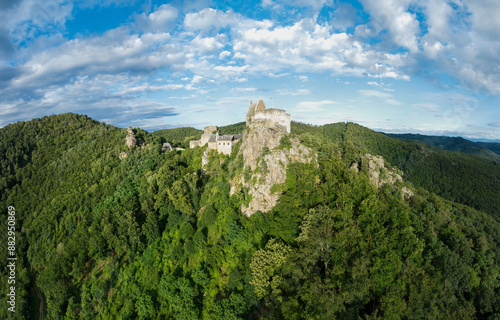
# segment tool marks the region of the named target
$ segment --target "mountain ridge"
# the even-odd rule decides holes
[[[484,143],[476,142],[460,137],[434,136],[408,133],[404,134],[398,134],[384,133],[387,135],[394,138],[419,141],[439,148],[443,150],[465,153],[477,155],[491,160],[500,161],[500,144],[492,143]]]

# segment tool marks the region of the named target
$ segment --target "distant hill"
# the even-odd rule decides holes
[[[151,133],[154,135],[163,138],[165,142],[170,142],[174,147],[178,147],[189,148],[189,140],[199,140],[203,131],[192,127],[181,127],[177,128],[158,130]]]
[[[240,122],[235,124],[224,126],[219,127],[219,130],[221,134],[242,134],[246,127],[246,122]]]
[[[488,149],[497,154],[500,155],[500,143],[492,142],[474,142],[478,145]]]
[[[496,143],[482,143],[470,141],[461,137],[433,136],[414,134],[394,134],[386,133],[386,135],[395,138],[420,141],[429,145],[434,146],[440,149],[450,151],[472,154],[491,160],[500,161],[500,144]]]

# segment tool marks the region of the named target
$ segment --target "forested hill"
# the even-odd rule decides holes
[[[476,155],[488,159],[496,161],[500,161],[500,148],[496,148],[499,150],[491,150],[487,147],[491,147],[497,143],[484,144],[470,141],[461,137],[432,136],[416,134],[385,134],[389,136],[395,138],[419,141],[444,150],[464,153]]]
[[[348,153],[357,157],[366,152],[382,156],[391,164],[397,167],[404,172],[404,178],[412,183],[416,187],[420,187],[437,194],[449,200],[455,201],[484,211],[500,219],[500,162],[469,154],[447,151],[418,142],[394,138],[388,136],[353,123],[338,123],[321,126],[313,126],[292,122],[292,132],[300,136],[302,141],[320,151],[330,143],[338,146]]]
[[[64,114],[12,124],[0,129],[0,229],[7,230],[8,206],[15,207],[16,229],[15,314],[0,307],[0,319],[39,319],[40,309],[45,319],[215,319],[497,319],[500,315],[500,223],[492,215],[446,200],[421,188],[413,188],[413,196],[403,198],[402,187],[412,188],[407,182],[387,183],[379,188],[369,183],[368,167],[361,165],[359,172],[350,168],[366,150],[383,155],[393,165],[401,164],[408,179],[428,157],[437,162],[445,153],[388,137],[353,124],[337,124],[315,127],[295,123],[291,129],[303,143],[318,151],[318,162],[288,164],[286,182],[275,189],[281,193],[279,202],[270,212],[244,216],[239,209],[248,198],[245,190],[230,196],[231,179],[242,172],[241,154],[223,155],[211,152],[203,174],[200,169],[205,148],[161,152],[162,138],[137,128],[133,129],[138,146],[130,150],[125,143],[127,130],[100,123],[82,115]],[[10,270],[3,264],[0,281],[7,285]],[[0,259],[7,262],[8,246],[1,245]],[[1,285],[2,297],[7,297],[9,286]],[[8,243],[7,232],[1,232],[1,242]]]
[[[500,155],[500,143],[496,142],[481,142],[477,141],[479,142],[474,142],[477,144],[488,149],[497,154]]]

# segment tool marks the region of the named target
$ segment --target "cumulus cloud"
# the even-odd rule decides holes
[[[311,91],[308,89],[297,89],[293,90],[287,89],[279,89],[281,90],[277,90],[277,93],[281,95],[297,96],[300,95],[307,95],[311,94]]]
[[[339,5],[339,6],[333,13],[332,21],[332,25],[337,29],[344,31],[350,27],[354,27],[356,19],[356,9],[352,5],[343,3]]]
[[[261,5],[265,8],[271,7],[275,9],[279,9],[285,6],[297,7],[302,8],[310,8],[316,11],[320,10],[322,8],[326,5],[330,4],[333,1],[325,0],[263,0]]]
[[[259,89],[252,87],[236,87],[238,88],[234,88],[230,91],[234,92],[239,93],[246,93],[255,92]]]
[[[279,26],[272,28],[266,26],[261,28],[239,29],[234,44],[235,55],[254,66],[254,70],[265,70],[275,72],[291,69],[297,72],[320,72],[329,71],[336,74],[360,76],[367,73],[381,77],[402,78],[407,76],[400,73],[397,67],[407,64],[412,59],[407,59],[407,55],[403,53],[393,53],[381,52],[373,49],[367,44],[358,42],[353,36],[346,33],[332,33],[329,27],[319,25],[310,19],[303,19],[290,26]]]
[[[226,50],[224,51],[223,51],[219,54],[219,58],[222,59],[223,59],[230,56],[231,54],[232,53]]]
[[[17,88],[37,87],[69,81],[71,75],[115,74],[122,72],[145,72],[176,63],[181,61],[183,55],[180,49],[166,43],[171,35],[165,33],[137,35],[129,35],[129,30],[119,28],[108,32],[101,37],[79,40],[72,40],[59,47],[44,51],[34,56],[23,66],[21,75],[12,81],[12,87]]]
[[[418,41],[417,36],[420,31],[420,26],[415,14],[410,13],[408,10],[412,0],[362,0],[363,7],[370,13],[372,25],[379,34],[382,30],[387,30],[391,36],[392,41],[397,45],[407,49],[411,52],[418,52]]]
[[[155,11],[147,15],[144,12],[136,16],[135,19],[137,25],[142,31],[149,32],[164,32],[169,31],[173,28],[175,20],[178,15],[178,10],[170,5],[163,4]]]
[[[420,103],[418,104],[413,104],[412,107],[413,108],[417,109],[431,112],[435,113],[440,111],[440,106],[437,105],[433,103]]]
[[[394,105],[399,105],[402,104],[398,101],[394,99],[393,95],[387,92],[385,92],[374,90],[358,90],[358,92],[361,96],[369,98],[378,98],[384,100],[386,103]]]
[[[122,75],[100,75],[92,78],[86,77],[79,77],[73,82],[61,86],[43,87],[39,89],[39,97],[30,99],[21,98],[7,103],[0,103],[0,127],[16,119],[30,120],[35,117],[41,117],[48,114],[58,114],[70,111],[76,113],[86,114],[102,121],[125,126],[130,123],[130,119],[138,119],[143,112],[150,112],[149,117],[155,117],[151,112],[157,112],[159,116],[173,116],[179,114],[176,109],[161,103],[146,101],[139,95],[148,88],[132,83],[129,77]],[[124,83],[120,88],[115,88],[117,83]]]
[[[307,112],[315,112],[324,111],[326,106],[335,104],[335,102],[330,100],[324,100],[320,101],[305,101],[298,103],[296,107],[294,109],[295,111],[300,113]]]
[[[198,30],[202,31],[207,32],[213,29],[218,30],[229,25],[232,25],[238,22],[238,16],[235,12],[229,11],[225,12],[211,8],[207,8],[200,11],[186,14],[184,20],[184,24],[187,29],[192,30]]]
[[[197,35],[190,43],[192,48],[193,48],[202,52],[203,53],[210,53],[214,51],[219,50],[224,47],[225,38],[227,38],[223,35],[218,35],[215,37],[203,37],[199,35]]]

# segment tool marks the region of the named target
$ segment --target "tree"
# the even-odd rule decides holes
[[[282,281],[282,269],[286,262],[287,256],[291,251],[291,247],[274,239],[271,239],[266,245],[265,249],[261,249],[255,252],[255,253],[250,264],[253,280],[249,283],[254,286],[255,292],[258,298],[270,297],[272,299],[281,300],[280,294],[281,292],[280,286]]]

